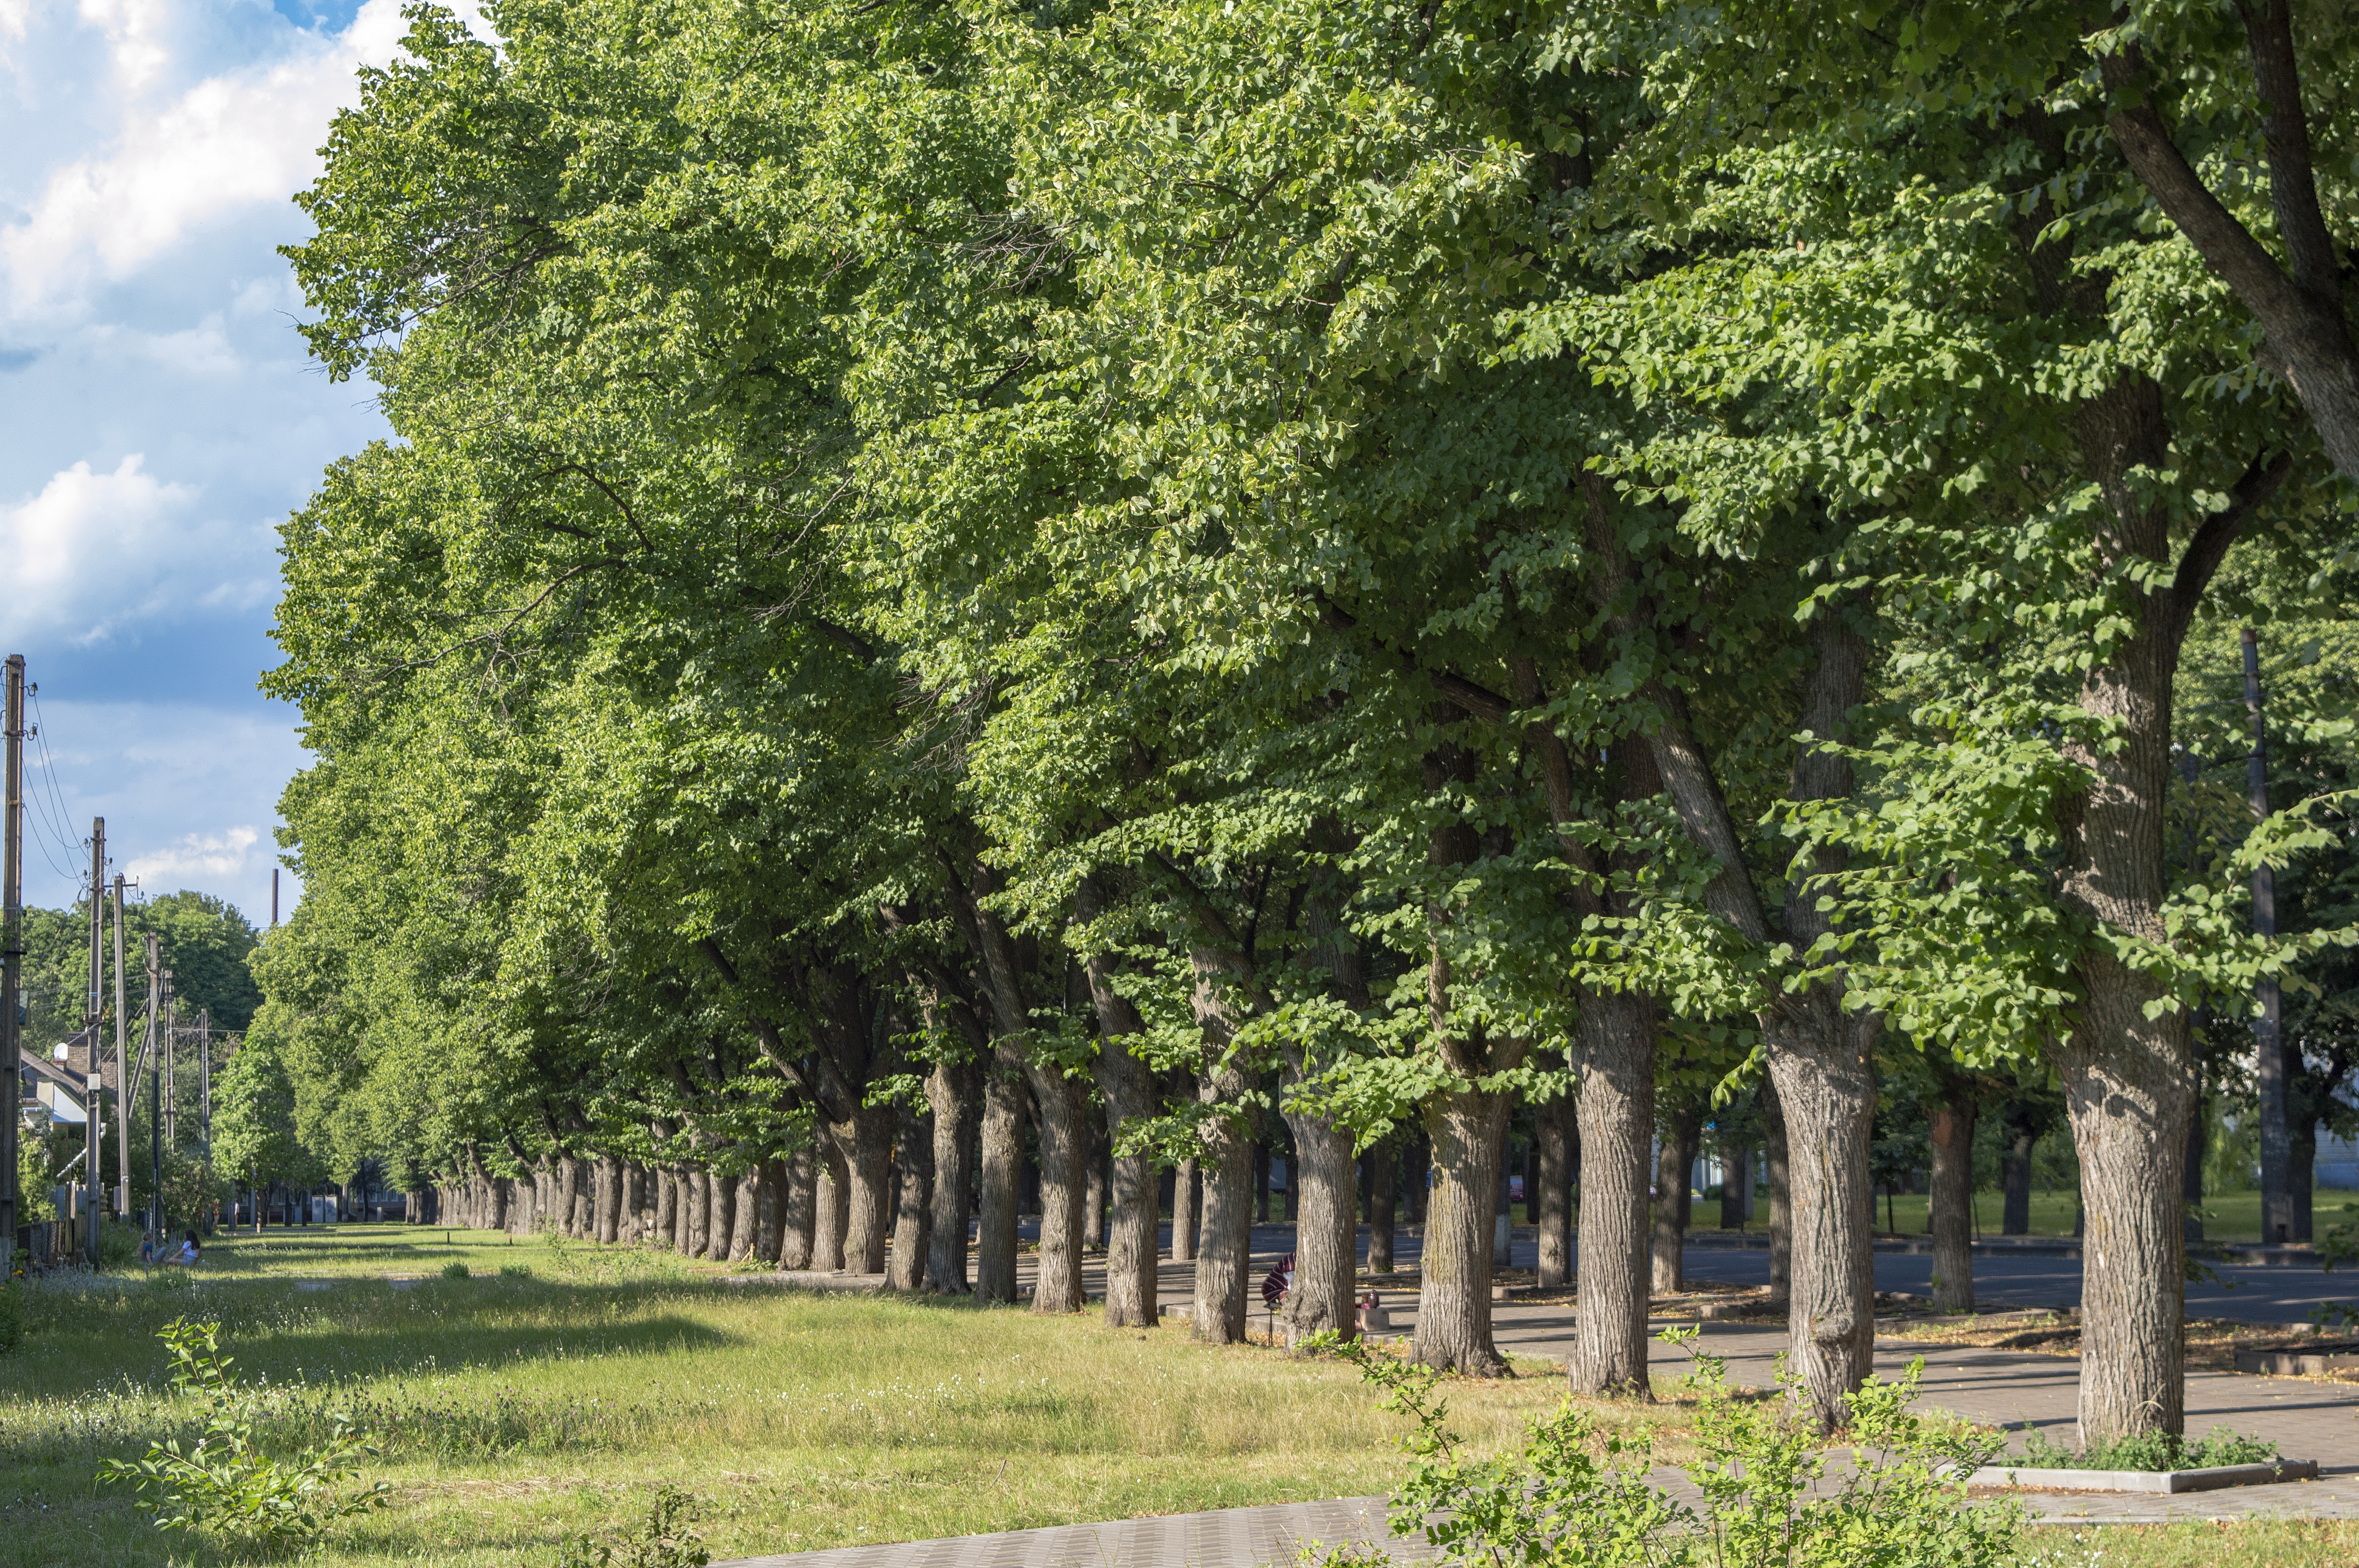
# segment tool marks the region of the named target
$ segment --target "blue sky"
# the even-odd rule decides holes
[[[310,6],[288,0],[0,0],[0,651],[26,654],[43,731],[28,746],[27,903],[58,907],[75,897],[92,815],[107,818],[112,863],[155,894],[187,887],[220,894],[266,922],[279,791],[303,762],[294,712],[255,689],[274,652],[266,634],[276,594],[276,527],[332,458],[385,433],[365,385],[332,384],[306,361],[294,325],[302,306],[276,247],[305,232],[289,196],[313,178],[330,115],[355,99],[358,66],[386,63],[403,29],[397,0]]]

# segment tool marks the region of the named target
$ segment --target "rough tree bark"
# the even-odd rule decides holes
[[[1109,1325],[1144,1327],[1158,1325],[1158,1184],[1153,1154],[1143,1152],[1111,1156],[1112,1221],[1108,1237],[1104,1314]],[[1153,1117],[1160,1108],[1154,1072],[1132,1052],[1129,1044],[1145,1031],[1135,1007],[1114,989],[1112,960],[1104,953],[1093,953],[1086,961],[1085,973],[1100,1033],[1099,1087],[1105,1102],[1110,1143],[1118,1148],[1126,1124]],[[1075,896],[1075,915],[1084,923],[1101,918],[1108,907],[1105,892],[1094,878],[1083,878]]]
[[[706,1166],[695,1165],[688,1170],[684,1194],[685,1223],[681,1228],[680,1251],[690,1258],[702,1256],[709,1243],[711,1175]]]
[[[968,1266],[969,1217],[973,1186],[970,1160],[978,1076],[973,1063],[949,1064],[938,1061],[927,1077],[926,1087],[931,1116],[932,1159],[934,1167],[924,1289],[940,1294],[966,1294],[969,1289]]]
[[[1320,1332],[1334,1332],[1346,1340],[1358,1336],[1355,1309],[1357,1171],[1353,1133],[1314,1112],[1295,1108],[1285,1113],[1295,1136],[1295,1158],[1288,1170],[1289,1190],[1297,1194],[1296,1275],[1284,1304],[1289,1346]]]
[[[753,1248],[754,1260],[774,1268],[779,1264],[782,1245],[785,1197],[786,1166],[783,1161],[774,1158],[762,1162],[756,1208],[756,1231]]]
[[[814,1229],[817,1215],[819,1161],[813,1149],[807,1144],[788,1156],[783,1162],[786,1173],[781,1197],[781,1233],[777,1263],[781,1271],[799,1271],[814,1268]]]
[[[1248,1309],[1256,1112],[1242,1100],[1259,1086],[1243,1064],[1226,1063],[1203,1077],[1198,1095],[1203,1103],[1228,1108],[1207,1120],[1203,1135],[1202,1175],[1203,1201],[1191,1313],[1192,1331],[1196,1338],[1213,1344],[1240,1343],[1245,1336]]]
[[[924,1283],[927,1258],[932,1179],[932,1130],[906,1102],[899,1109],[899,1133],[894,1152],[894,1208],[892,1243],[887,1260],[886,1283],[892,1289],[915,1292]]]
[[[1931,1166],[1929,1194],[1929,1216],[1932,1239],[1932,1303],[1937,1312],[1972,1313],[1974,1303],[1973,1249],[1973,1146],[1980,1104],[1970,1093],[1960,1093],[1930,1107]]]
[[[1578,1110],[1582,1153],[1578,1296],[1574,1345],[1567,1364],[1570,1385],[1578,1394],[1652,1397],[1647,1371],[1649,1229],[1649,1141],[1655,1117],[1656,1019],[1651,999],[1639,992],[1583,992],[1577,1026],[1581,1072]]]
[[[1176,1168],[1174,1180],[1171,1259],[1175,1261],[1193,1261],[1197,1256],[1199,1240],[1201,1171],[1199,1160],[1191,1156],[1181,1161]]]
[[[1037,1119],[1042,1217],[1038,1248],[1033,1311],[1045,1314],[1074,1313],[1084,1309],[1082,1237],[1088,1145],[1086,1082],[1067,1076],[1060,1066],[1027,1064],[1027,1076]]]
[[[1574,1114],[1573,1097],[1568,1093],[1534,1108],[1537,1174],[1527,1195],[1527,1208],[1534,1217],[1538,1238],[1537,1281],[1542,1289],[1562,1287],[1572,1279],[1572,1236],[1570,1200],[1570,1122]]]
[[[1656,1164],[1650,1262],[1650,1289],[1659,1295],[1684,1291],[1684,1236],[1690,1216],[1692,1167],[1698,1152],[1701,1108],[1688,1104],[1670,1111],[1662,1129]]]
[[[756,1162],[736,1179],[733,1221],[728,1256],[731,1262],[742,1262],[755,1257],[761,1227],[761,1209],[765,1200],[764,1177],[766,1162]]]
[[[1391,1274],[1396,1268],[1395,1249],[1400,1150],[1397,1137],[1389,1138],[1369,1152],[1368,1222],[1370,1228],[1366,1270],[1373,1275]]]
[[[979,1131],[981,1202],[976,1247],[975,1296],[984,1302],[1011,1303],[1016,1299],[1018,1194],[1027,1101],[1020,1052],[1005,1039],[996,1044],[984,1081],[984,1103]]]
[[[654,1240],[668,1250],[675,1247],[679,1210],[678,1179],[672,1168],[659,1168],[657,1176],[656,1217]]]
[[[849,1184],[846,1162],[832,1133],[822,1132],[816,1154],[816,1174],[811,1269],[822,1272],[842,1272],[845,1265],[845,1241],[849,1215]]]
[[[1776,1094],[1774,1080],[1764,1082],[1762,1098],[1764,1117],[1763,1181],[1767,1192],[1767,1222],[1769,1242],[1769,1287],[1772,1302],[1786,1303],[1790,1293],[1791,1227],[1790,1184],[1785,1119]]]

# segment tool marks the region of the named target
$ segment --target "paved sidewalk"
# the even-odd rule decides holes
[[[1386,1499],[1365,1498],[1220,1510],[1201,1513],[738,1560],[715,1568],[1259,1568],[1271,1564],[1292,1565],[1304,1543],[1386,1540]],[[1421,1540],[1386,1542],[1397,1562],[1430,1562],[1435,1555]]]

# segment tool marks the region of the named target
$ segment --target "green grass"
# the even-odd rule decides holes
[[[182,1312],[220,1319],[224,1346],[261,1397],[260,1436],[278,1453],[326,1434],[331,1410],[349,1410],[383,1453],[366,1473],[397,1487],[392,1509],[339,1530],[326,1563],[550,1564],[569,1531],[612,1531],[641,1515],[658,1484],[687,1487],[712,1509],[702,1528],[715,1558],[1383,1491],[1397,1473],[1397,1422],[1347,1367],[1253,1347],[1210,1350],[1172,1330],[1110,1331],[1093,1315],[1051,1322],[1015,1309],[728,1285],[674,1256],[451,1233],[350,1227],[215,1243],[201,1273],[38,1287],[26,1346],[0,1364],[0,1564],[114,1564],[235,1561],[160,1537],[122,1496],[92,1494],[101,1459],[136,1456],[154,1437],[193,1433],[191,1412],[168,1398],[156,1327]],[[1456,1422],[1487,1444],[1507,1439],[1556,1398],[1552,1379],[1466,1386],[1452,1401]],[[425,1275],[397,1287],[382,1274]],[[440,1277],[456,1261],[473,1277]]]
[[[709,1509],[701,1529],[715,1558],[1386,1491],[1400,1475],[1399,1424],[1345,1366],[1255,1347],[1207,1348],[1171,1330],[1109,1330],[1093,1315],[1049,1321],[1019,1310],[876,1296],[819,1295],[722,1283],[715,1269],[666,1254],[397,1227],[352,1227],[219,1240],[200,1273],[47,1283],[33,1290],[26,1346],[0,1361],[0,1565],[218,1564],[247,1560],[216,1544],[160,1537],[119,1493],[93,1493],[100,1461],[138,1455],[154,1438],[193,1433],[193,1411],[168,1396],[157,1326],[184,1313],[222,1322],[223,1346],[257,1395],[258,1437],[282,1454],[327,1433],[332,1411],[349,1411],[381,1451],[364,1474],[396,1487],[390,1510],[340,1528],[319,1562],[338,1568],[393,1563],[549,1568],[569,1534],[624,1530],[667,1482],[694,1491]],[[2026,1561],[2055,1568],[2171,1568],[2216,1560],[2196,1547],[2226,1543],[2209,1526],[2104,1534],[2085,1547],[2054,1531],[2030,1537]],[[1453,1385],[1451,1420],[1483,1450],[1503,1445],[1559,1397],[1555,1378]],[[2351,1563],[2359,1527],[2236,1526],[2234,1552],[2245,1568]],[[1607,1408],[1611,1423],[1645,1419],[1672,1429],[1665,1458],[1680,1459],[1679,1405]]]

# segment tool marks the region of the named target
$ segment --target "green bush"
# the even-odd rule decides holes
[[[440,1272],[444,1279],[466,1279],[472,1277],[469,1268],[463,1261],[454,1260],[446,1264]]]
[[[0,1279],[0,1356],[12,1352],[23,1342],[26,1325],[25,1295],[27,1287],[20,1278]]]
[[[528,1279],[533,1277],[533,1271],[527,1265],[502,1265],[498,1271],[499,1277],[505,1279]]]
[[[1919,1360],[1895,1384],[1874,1379],[1849,1399],[1851,1465],[1835,1469],[1817,1433],[1788,1414],[1788,1401],[1751,1399],[1728,1386],[1724,1363],[1695,1347],[1696,1329],[1669,1330],[1662,1338],[1687,1346],[1697,1365],[1696,1441],[1703,1457],[1685,1473],[1703,1496],[1699,1510],[1650,1484],[1651,1433],[1611,1434],[1568,1401],[1534,1423],[1520,1454],[1474,1459],[1444,1423],[1445,1405],[1433,1395],[1440,1375],[1347,1344],[1334,1346],[1386,1392],[1385,1407],[1411,1417],[1416,1429],[1401,1440],[1417,1465],[1393,1498],[1392,1533],[1424,1535],[1448,1563],[1544,1563],[1562,1568],[1835,1568],[1864,1563],[1939,1564],[1942,1568],[1998,1568],[2013,1559],[2021,1516],[2010,1507],[1967,1507],[1963,1477],[1998,1449],[2001,1436],[1909,1415],[1923,1367]]]
[[[158,1331],[172,1358],[171,1382],[179,1394],[199,1396],[205,1404],[204,1432],[193,1447],[184,1451],[178,1438],[151,1445],[141,1461],[107,1460],[96,1479],[103,1485],[132,1485],[140,1495],[136,1507],[152,1515],[158,1530],[212,1530],[277,1547],[309,1547],[337,1519],[386,1506],[391,1487],[384,1482],[348,1497],[338,1495],[338,1484],[357,1477],[359,1455],[373,1453],[354,1434],[348,1416],[332,1414],[331,1441],[284,1464],[263,1456],[252,1445],[251,1400],[230,1371],[234,1362],[217,1351],[218,1324],[194,1324],[181,1316]]]

